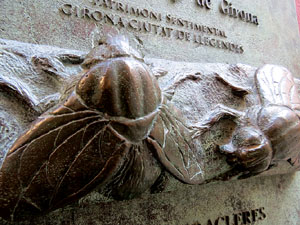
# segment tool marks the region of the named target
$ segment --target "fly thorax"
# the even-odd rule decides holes
[[[142,62],[132,57],[119,57],[106,60],[94,66],[85,73],[79,82],[76,88],[76,93],[87,107],[98,111],[104,114],[110,120],[111,124],[116,131],[130,140],[138,141],[146,136],[152,127],[155,120],[161,104],[161,92],[156,79],[146,65]]]

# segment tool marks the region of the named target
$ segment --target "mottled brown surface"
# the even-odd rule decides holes
[[[138,225],[142,224],[153,225],[159,224],[166,225],[191,225],[196,223],[207,224],[208,220],[214,221],[218,218],[223,217],[228,215],[233,223],[233,214],[252,210],[264,207],[267,218],[262,221],[258,221],[253,224],[262,225],[280,225],[284,224],[289,225],[294,225],[298,223],[300,209],[299,202],[294,200],[299,198],[299,183],[294,181],[300,178],[298,173],[293,175],[274,176],[259,178],[255,178],[219,184],[210,184],[202,186],[186,186],[176,191],[169,192],[152,195],[144,195],[143,197],[132,200],[102,203],[97,202],[97,194],[78,204],[73,205],[66,208],[57,210],[45,216],[25,222],[13,223],[13,225],[83,225],[87,224],[94,225],[126,225],[131,224]],[[6,225],[10,224],[0,220],[1,224]]]
[[[135,59],[130,59],[126,56],[116,54],[113,59],[100,58],[96,60],[94,55],[84,62],[87,73],[78,73],[78,76],[68,77],[65,73],[70,66],[73,71],[79,70],[78,66],[82,61],[82,53],[76,54],[67,51],[63,54],[59,54],[61,50],[57,49],[58,55],[48,56],[49,48],[30,45],[30,49],[40,48],[44,55],[39,58],[28,53],[21,56],[32,63],[23,64],[24,70],[35,66],[36,76],[66,77],[55,81],[61,84],[61,89],[52,89],[51,84],[45,83],[51,94],[57,97],[51,105],[43,105],[44,98],[39,102],[32,91],[26,79],[11,79],[2,83],[18,88],[17,92],[21,99],[26,99],[29,108],[36,109],[36,113],[48,109],[57,102],[58,106],[43,114],[32,126],[12,147],[1,169],[3,204],[2,215],[8,219],[10,214],[15,214],[17,219],[21,220],[40,211],[51,210],[77,199],[96,187],[101,188],[89,195],[98,198],[97,202],[106,201],[104,196],[111,196],[118,199],[131,198],[147,190],[151,192],[184,190],[187,185],[179,183],[172,175],[185,182],[197,184],[219,180],[228,180],[240,175],[252,175],[271,168],[266,174],[282,173],[294,170],[290,154],[297,158],[296,148],[289,149],[286,145],[277,147],[276,151],[287,152],[276,158],[277,168],[269,167],[271,150],[267,149],[267,154],[242,155],[230,161],[219,150],[220,145],[228,143],[231,134],[242,125],[240,116],[245,112],[250,122],[256,115],[247,112],[252,107],[259,109],[265,105],[260,102],[261,95],[259,88],[265,89],[255,84],[255,68],[242,65],[206,64],[190,64],[151,59],[146,60],[149,67]],[[140,89],[140,74],[147,74],[150,69],[154,71],[165,99],[163,103],[156,91],[157,85],[150,90],[147,84],[145,89]],[[19,45],[20,50],[14,49],[13,54],[19,56],[21,51],[29,45],[3,40],[7,53],[12,51],[10,44],[14,48]],[[13,129],[10,134],[18,135],[29,125],[24,115],[15,114],[20,123],[20,131]],[[87,137],[97,137],[100,133],[105,154],[98,159],[98,144]],[[80,140],[85,140],[88,146],[87,151],[80,151]],[[138,147],[134,147],[137,140],[142,140],[146,133],[150,136]],[[156,106],[159,110],[158,119],[154,119],[156,114],[151,115]],[[124,103],[113,106],[108,99],[114,99],[112,103],[120,100]],[[170,172],[159,177],[161,167]],[[16,92],[11,88],[2,91],[7,94]],[[277,114],[267,110],[265,116],[273,115],[277,118]],[[151,83],[156,82],[154,77],[144,80]],[[2,70],[12,68],[3,63]],[[143,105],[145,109],[134,107],[134,104]],[[150,98],[139,99],[142,93]],[[271,139],[276,136],[270,134],[266,137]],[[256,162],[264,161],[259,168]],[[75,93],[67,96],[75,87]],[[54,59],[61,62],[49,63]],[[282,140],[289,142],[283,135]],[[98,84],[104,85],[98,90]],[[67,98],[64,104],[59,102]],[[273,102],[280,106],[281,102]],[[263,129],[267,125],[259,125]],[[230,150],[231,154],[238,150]],[[261,130],[267,134],[268,130]],[[21,91],[26,90],[28,95]],[[91,127],[94,129],[81,129]],[[288,107],[293,108],[283,102]]]

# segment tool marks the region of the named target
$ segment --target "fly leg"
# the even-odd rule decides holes
[[[197,138],[207,131],[215,124],[223,118],[230,117],[236,119],[240,118],[244,116],[244,113],[240,111],[230,108],[219,103],[216,107],[199,122],[189,127],[192,131],[192,137],[193,139]]]

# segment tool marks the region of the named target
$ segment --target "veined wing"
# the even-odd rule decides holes
[[[286,68],[278,66],[272,65],[265,65],[257,71],[255,76],[257,88],[263,105],[270,104],[285,105],[293,109],[300,117],[300,100],[297,85],[292,75]]]
[[[122,164],[122,160],[127,153],[130,145],[111,128],[108,121],[95,111],[88,109],[79,102],[75,95],[72,95],[63,106],[59,107],[52,112],[44,115],[32,125],[30,129],[17,140],[9,152],[0,171],[0,215],[8,220],[23,219],[27,215],[39,214],[56,208],[64,205],[72,200],[77,199],[87,193],[97,185],[106,184]]]
[[[192,146],[192,142],[188,139],[192,136],[188,134],[188,130],[185,126],[183,121],[179,117],[179,112],[174,108],[170,109],[171,105],[163,105],[159,116],[154,127],[147,140],[155,147],[156,155],[160,161],[168,171],[180,180],[186,183],[193,184],[199,184],[203,182],[203,176],[201,167],[197,159],[196,153],[194,152]]]

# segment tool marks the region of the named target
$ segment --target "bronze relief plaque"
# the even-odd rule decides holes
[[[7,23],[1,27],[1,31],[9,30],[1,35],[0,81],[1,87],[0,116],[1,133],[0,202],[0,216],[6,221],[37,224],[62,222],[71,217],[64,207],[79,213],[76,217],[72,214],[74,225],[86,217],[83,208],[99,213],[89,217],[91,223],[111,224],[113,214],[99,210],[106,206],[116,213],[120,209],[119,223],[148,224],[166,223],[179,224],[267,224],[279,217],[271,218],[272,206],[255,197],[267,191],[275,202],[276,190],[289,190],[292,177],[262,178],[261,175],[287,174],[299,170],[300,103],[296,61],[297,48],[290,50],[269,49],[270,55],[254,53],[268,42],[266,29],[269,19],[266,15],[266,8],[257,10],[259,3],[248,4],[228,1],[195,1],[191,2],[171,1],[155,4],[150,1],[145,6],[135,2],[122,2],[103,0],[78,2],[56,2],[47,7],[47,3],[25,2],[22,7],[13,4],[14,10],[4,1],[5,15],[12,15],[0,18]],[[152,205],[151,213],[160,208],[165,208],[154,217],[146,218],[124,213],[127,207],[133,207],[143,215],[145,199]],[[218,186],[199,185],[229,180],[240,180],[235,183],[221,183],[227,190],[220,190]],[[18,19],[26,15],[22,28],[10,19],[14,16]],[[280,6],[283,13],[294,5],[288,2]],[[261,41],[249,46],[255,32],[260,33],[255,39]],[[183,218],[178,217],[186,207],[191,209]],[[205,211],[205,201],[214,202],[215,208],[209,205]],[[63,219],[51,219],[51,215],[61,215]],[[283,37],[277,46],[282,47],[286,41]],[[238,27],[238,31],[229,29],[230,24]],[[259,67],[248,66],[237,62],[249,63]],[[297,43],[293,32],[289,38]],[[298,221],[294,213],[290,221]],[[28,27],[29,34],[20,34]],[[244,38],[237,38],[246,30]],[[256,190],[252,195],[245,190]],[[174,203],[180,195],[180,204]],[[295,19],[288,18],[292,25]],[[221,64],[220,61],[236,64]],[[277,2],[272,9],[276,12]],[[278,25],[277,30],[285,28]],[[189,15],[183,15],[188,9]],[[249,177],[260,177],[256,180]],[[38,20],[42,14],[44,19]]]

